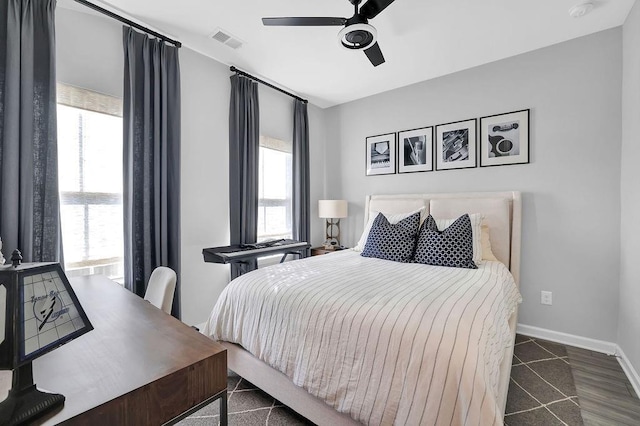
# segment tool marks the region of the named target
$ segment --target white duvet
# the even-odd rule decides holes
[[[203,332],[215,339],[238,343],[255,356],[290,377],[292,381],[339,411],[347,413],[360,422],[372,425],[490,425],[503,423],[497,400],[499,369],[506,348],[513,343],[507,321],[521,299],[509,270],[499,262],[481,261],[478,270],[473,270],[401,263],[362,257],[356,252],[346,251],[289,262],[248,273],[231,282],[222,293]]]

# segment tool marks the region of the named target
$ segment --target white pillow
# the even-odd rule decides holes
[[[363,250],[369,235],[371,228],[376,217],[378,216],[379,212],[375,211],[369,211],[369,218],[367,223],[357,245],[352,249],[360,252]],[[425,206],[418,209],[411,212],[406,213],[394,214],[383,214],[391,224],[396,224],[402,220],[416,213],[420,212],[421,216],[421,223],[424,215]]]
[[[490,230],[488,225],[482,223],[481,230],[482,257],[484,261],[485,260],[498,261],[498,260],[493,253],[491,248],[490,237]]]
[[[483,216],[480,214],[469,214],[472,228],[473,260],[476,264],[482,260],[483,260],[482,245],[482,224]],[[438,230],[442,231],[451,225],[457,218],[451,219],[436,219],[436,223]]]

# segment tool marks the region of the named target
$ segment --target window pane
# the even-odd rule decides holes
[[[271,149],[261,148],[263,152],[263,161],[265,165],[263,178],[264,182],[263,187],[263,197],[273,199],[285,199],[290,198],[290,191],[288,187],[291,180],[291,174],[287,167],[291,160],[291,154],[277,151]]]
[[[261,142],[268,141],[267,146],[260,147],[258,229],[258,241],[270,238],[291,238],[292,190],[292,164],[291,143],[267,138],[261,138]]]
[[[71,262],[75,262],[83,259],[86,250],[84,236],[84,207],[77,205],[69,205],[61,204],[61,218],[63,238],[63,245],[65,265]]]
[[[121,281],[123,275],[123,220],[122,197],[123,184],[122,167],[122,118],[113,114],[113,108],[120,100],[82,89],[74,89],[74,96],[64,100],[67,105],[58,104],[59,185],[61,194],[61,216],[65,267],[68,275],[104,274]],[[78,102],[74,105],[92,105],[92,110],[69,106],[70,101]],[[110,105],[109,114],[98,112],[100,105]]]
[[[84,184],[84,190],[88,192],[122,193],[123,184],[122,159],[122,118],[83,110],[83,122],[87,130],[84,136],[84,166],[86,170]]]
[[[79,182],[80,158],[78,137],[81,132],[80,124],[81,110],[65,106],[58,105],[57,113],[58,121],[58,137],[59,191],[79,191]]]
[[[123,228],[123,214],[122,203],[115,205],[91,205],[88,209],[89,238],[88,259],[95,260],[123,257],[123,232],[113,232]]]

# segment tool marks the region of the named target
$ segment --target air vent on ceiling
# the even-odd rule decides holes
[[[215,40],[233,49],[237,49],[242,46],[243,42],[236,37],[232,35],[228,32],[224,30],[217,28],[210,37]]]

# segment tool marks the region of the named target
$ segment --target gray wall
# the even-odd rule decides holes
[[[518,190],[523,192],[523,231],[521,289],[524,300],[520,312],[519,323],[614,342],[617,332],[620,231],[621,78],[622,72],[621,29],[617,28],[504,60],[331,108],[328,112],[327,162],[328,196],[349,199],[350,212],[343,229],[347,244],[353,245],[362,231],[364,199],[367,194],[393,193]],[[366,177],[364,166],[365,140],[367,136],[507,112],[531,108],[531,164],[397,175]],[[553,291],[553,306],[540,305],[540,290]]]
[[[56,7],[56,77],[58,81],[120,98],[123,96],[123,74],[124,64],[122,38],[122,27],[116,24],[111,20],[58,7]]]
[[[640,157],[640,67],[640,3],[636,2],[623,27],[623,71],[622,94],[622,149],[621,182],[621,227],[620,304],[618,343],[631,362],[636,371],[640,372],[640,272],[637,266],[640,255],[640,222],[638,221],[640,209],[640,191],[638,185],[640,178],[640,168],[636,160]]]
[[[223,64],[183,47],[180,51],[182,100],[181,243],[181,287],[183,322],[193,324],[205,321],[220,293],[229,281],[229,266],[203,263],[201,248],[229,244],[228,144],[229,68]],[[122,97],[123,72],[122,35],[121,25],[115,21],[58,7],[56,12],[57,50],[57,77],[59,81],[116,96]],[[292,135],[292,99],[261,86],[262,129],[272,136],[291,139]],[[325,190],[324,165],[324,112],[310,105],[311,183],[312,215],[317,216],[317,199],[322,198]],[[312,241],[318,243],[322,240],[323,230],[320,221],[312,221]]]

